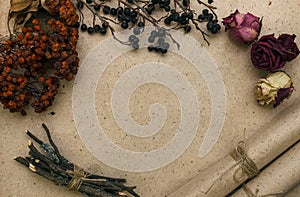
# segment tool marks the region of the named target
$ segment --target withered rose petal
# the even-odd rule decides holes
[[[236,23],[236,27],[239,28],[243,26],[241,25],[245,25],[243,23],[245,19],[245,15],[241,13],[237,12],[234,16],[234,18]]]
[[[283,88],[279,89],[278,93],[277,91],[277,96],[275,97],[274,108],[276,108],[283,100],[291,95],[294,89],[293,87],[289,88]]]
[[[225,31],[227,31],[228,29],[232,29],[231,28],[236,26],[235,17],[233,17],[237,14],[239,14],[239,12],[237,9],[235,12],[231,14],[227,17],[223,18],[223,21],[222,22],[225,27]]]
[[[287,61],[290,61],[296,58],[299,54],[299,49],[294,41],[296,35],[283,34],[279,36],[278,39],[280,43],[285,49],[285,50]]]
[[[260,27],[259,22],[259,17],[255,16],[252,14],[248,12],[244,17],[243,25],[248,26],[254,28],[254,27],[257,28],[257,27],[260,28],[259,25]],[[260,29],[256,29],[254,30],[258,30]]]
[[[254,40],[258,37],[258,32],[253,29],[254,28],[248,27],[243,27],[239,28],[232,28],[231,31],[231,35],[233,39],[239,42],[248,43],[252,42]]]

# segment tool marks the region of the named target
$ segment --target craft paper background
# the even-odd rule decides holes
[[[124,55],[113,62],[100,80],[97,87],[95,104],[99,121],[105,132],[115,143],[127,149],[138,151],[146,151],[163,145],[174,135],[174,131],[180,118],[177,98],[165,87],[155,84],[150,84],[142,87],[132,95],[129,105],[132,118],[141,124],[145,124],[149,121],[148,108],[150,103],[157,102],[166,106],[168,117],[165,130],[157,134],[154,139],[123,139],[125,134],[117,127],[115,121],[111,115],[110,103],[109,94],[109,85],[118,80],[120,69],[125,69],[139,62],[150,59],[166,63],[179,69],[196,88],[196,93],[201,98],[200,105],[199,131],[190,146],[179,159],[160,169],[148,172],[137,173],[124,171],[113,168],[96,159],[86,148],[76,130],[73,114],[72,105],[73,83],[63,83],[54,105],[42,114],[36,114],[30,111],[26,117],[10,113],[6,110],[0,109],[0,123],[1,127],[0,148],[1,169],[0,174],[0,187],[1,195],[8,196],[83,196],[78,193],[69,191],[65,188],[59,187],[44,179],[32,173],[13,160],[14,156],[27,155],[27,138],[24,132],[28,128],[43,139],[47,139],[41,128],[41,123],[46,123],[53,134],[53,138],[60,149],[61,153],[76,164],[95,173],[111,176],[127,178],[129,185],[136,185],[142,197],[165,196],[188,181],[196,174],[201,173],[210,166],[226,156],[233,150],[238,142],[254,134],[259,135],[259,129],[268,124],[272,124],[270,120],[288,107],[292,107],[300,96],[300,61],[299,57],[285,66],[284,70],[291,75],[296,89],[291,98],[285,101],[277,108],[259,106],[256,102],[254,96],[254,83],[265,74],[254,68],[250,60],[250,48],[236,43],[231,40],[228,33],[224,33],[223,27],[221,33],[209,39],[211,45],[207,46],[198,32],[193,31],[190,35],[202,44],[218,67],[225,85],[226,95],[226,114],[222,133],[212,150],[203,158],[199,158],[199,151],[205,132],[209,125],[211,113],[209,91],[202,76],[195,72],[195,68],[184,59],[172,54],[167,54],[164,58],[160,55],[150,54],[144,49]],[[293,33],[297,35],[296,42],[300,46],[300,17],[299,13],[300,5],[297,0],[284,1],[234,0],[227,1],[215,1],[219,18],[224,17],[238,9],[242,12],[250,12],[258,16],[263,16],[263,26],[261,35],[273,33],[277,36],[281,33]],[[80,34],[78,46],[79,57],[83,60],[94,47],[110,35],[103,37],[94,35]],[[10,1],[1,0],[0,14],[2,18],[0,22],[0,35],[7,34],[6,19]],[[300,120],[296,119],[294,124],[300,124]],[[55,111],[55,116],[49,113]],[[200,6],[200,11],[204,8]],[[80,107],[85,108],[84,104]]]

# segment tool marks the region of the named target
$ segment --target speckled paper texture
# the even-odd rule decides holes
[[[243,188],[234,193],[233,197],[246,196],[249,192],[255,195],[261,195],[259,196],[274,194],[278,196],[283,196],[300,182],[300,171],[299,167],[300,149],[300,144],[298,143],[294,146],[283,155],[266,168],[255,178],[246,184],[245,184]]]
[[[202,173],[234,150],[238,142],[254,135],[260,135],[260,129],[269,124],[273,124],[272,119],[280,116],[283,111],[296,105],[300,96],[300,57],[286,64],[283,70],[290,75],[294,83],[295,90],[292,96],[277,108],[259,106],[256,102],[254,88],[256,81],[265,74],[254,67],[250,59],[250,46],[246,46],[233,42],[222,26],[221,33],[209,38],[210,47],[204,42],[199,32],[193,31],[188,35],[197,41],[191,44],[190,51],[197,42],[202,48],[218,70],[223,83],[226,97],[225,103],[221,105],[225,110],[222,128],[216,142],[206,154],[200,157],[199,151],[211,122],[215,121],[211,115],[213,113],[211,91],[204,76],[191,61],[180,55],[171,52],[163,56],[159,54],[149,53],[146,48],[135,51],[129,51],[110,62],[96,82],[93,104],[97,121],[91,123],[91,127],[95,125],[100,125],[102,133],[116,146],[129,151],[138,152],[150,152],[164,146],[174,138],[179,130],[181,122],[181,105],[176,93],[161,83],[146,83],[133,90],[129,98],[128,104],[130,120],[141,126],[151,125],[151,116],[164,120],[162,125],[152,125],[159,131],[148,137],[136,137],[125,132],[117,122],[111,105],[114,86],[126,72],[131,68],[150,61],[166,65],[184,77],[193,88],[196,98],[198,115],[197,128],[189,146],[182,153],[179,157],[165,165],[154,169],[130,171],[131,166],[125,166],[123,170],[108,164],[108,160],[103,161],[91,151],[91,146],[86,145],[76,118],[74,114],[74,107],[84,109],[90,104],[84,103],[74,105],[74,91],[80,78],[75,79],[75,84],[68,82],[63,83],[55,100],[55,104],[44,113],[36,114],[28,109],[28,115],[24,117],[18,114],[13,114],[1,108],[0,113],[1,136],[0,140],[0,178],[0,196],[42,196],[46,197],[59,196],[82,196],[82,194],[58,186],[31,172],[12,159],[17,156],[24,156],[28,154],[27,143],[28,138],[24,132],[27,128],[46,141],[46,136],[42,129],[41,124],[46,123],[52,132],[53,138],[63,155],[71,161],[93,173],[115,177],[127,178],[128,185],[137,185],[136,191],[142,196],[149,197],[157,197],[168,196],[177,189],[191,180],[194,176]],[[228,1],[215,1],[216,11],[220,18],[227,16],[238,8],[240,12],[250,12],[263,18],[263,24],[261,35],[274,33],[276,37],[281,33],[297,34],[295,41],[300,47],[300,2],[296,0],[285,1],[281,0],[274,1],[246,0],[230,0]],[[84,62],[89,53],[111,36],[100,36],[81,33],[78,43],[79,58]],[[0,14],[2,18],[0,22],[0,34],[4,35],[8,33],[6,26],[7,13],[9,9],[9,1],[1,0]],[[294,125],[300,125],[300,111],[294,111],[293,118]],[[151,105],[157,103],[164,107],[157,111],[151,111]],[[283,124],[292,117],[288,115],[281,119]],[[113,160],[116,165],[125,161],[117,158]],[[296,196],[299,187],[290,193],[290,196]],[[194,9],[204,9],[193,1]],[[108,44],[108,50],[116,50],[113,45]],[[94,62],[99,65],[99,69],[103,67],[103,62]],[[99,50],[102,55],[111,51]],[[105,150],[106,146],[99,146],[95,148]],[[126,90],[126,84],[122,85],[120,90]],[[76,95],[84,98],[88,95]],[[116,156],[112,155],[110,159]]]

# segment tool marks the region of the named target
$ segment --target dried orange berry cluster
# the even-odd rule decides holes
[[[79,61],[78,54],[76,50],[76,46],[78,38],[78,30],[64,22],[70,19],[66,18],[61,19],[58,17],[52,16],[48,21],[44,22],[40,21],[35,17],[23,27],[21,32],[0,44],[0,101],[5,109],[11,110],[9,112],[20,112],[22,115],[26,115],[25,107],[29,105],[33,107],[35,112],[39,113],[44,111],[53,104],[54,99],[58,92],[60,80],[65,79],[69,81],[73,79],[78,70]],[[57,2],[65,8],[69,7],[69,0]],[[74,11],[73,15],[77,13]]]
[[[47,5],[48,11],[52,14],[59,15],[59,16],[63,21],[65,23],[69,26],[73,26],[79,19],[79,17],[76,13],[76,9],[73,3],[69,0],[46,0],[45,3],[46,7]]]

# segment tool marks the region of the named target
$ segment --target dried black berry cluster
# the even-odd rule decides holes
[[[216,18],[213,13],[210,13],[208,9],[204,9],[201,14],[198,15],[198,20],[202,22],[207,21],[207,28],[212,34],[216,34],[221,28],[220,24],[219,26],[217,19],[216,21]]]
[[[167,53],[167,52],[169,48],[169,43],[165,41],[166,35],[166,30],[164,28],[160,28],[157,30],[155,30],[151,32],[151,34],[148,39],[148,42],[152,44],[149,47],[148,45],[148,49],[150,52],[152,51],[156,52]]]
[[[215,34],[219,31],[221,27],[218,23],[218,19],[216,13],[213,11],[217,8],[211,5],[210,5],[213,1],[204,2],[199,0],[195,1],[206,8],[201,11],[196,11],[191,7],[190,0],[145,0],[141,1],[135,0],[120,0],[113,2],[102,0],[77,0],[77,8],[80,14],[80,21],[76,24],[83,32],[87,32],[90,34],[94,34],[98,33],[103,35],[110,31],[114,37],[123,44],[127,44],[131,46],[135,49],[139,48],[139,41],[137,35],[141,34],[145,25],[151,25],[155,27],[158,32],[161,29],[169,30],[172,29],[182,29],[185,33],[189,33],[194,28],[200,32],[204,40],[209,44],[207,37],[210,33]],[[158,51],[165,53],[169,47],[166,43],[158,40],[154,45],[155,36],[149,34],[149,51]],[[133,30],[133,35],[128,38],[128,41],[121,41],[116,38],[114,34],[115,30],[118,26],[122,29],[127,29],[129,28]],[[91,12],[93,16],[93,22],[89,24],[86,22],[84,8]],[[206,27],[201,24],[203,22],[207,22]]]

